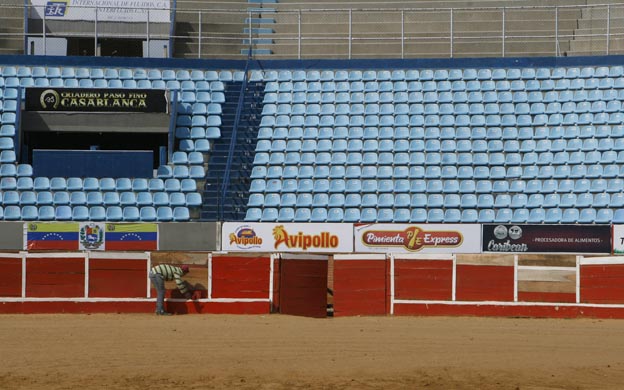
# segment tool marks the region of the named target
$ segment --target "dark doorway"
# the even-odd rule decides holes
[[[143,49],[141,40],[133,39],[100,39],[99,42],[101,49],[100,55],[106,57],[143,57]]]
[[[72,56],[95,56],[95,42],[93,38],[67,38],[67,55]]]

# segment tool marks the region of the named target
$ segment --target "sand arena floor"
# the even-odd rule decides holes
[[[0,315],[0,389],[312,389],[624,389],[624,321],[581,319],[570,320],[430,317],[366,317],[313,319],[279,315],[254,316],[194,315],[159,317],[143,314],[93,315]]]

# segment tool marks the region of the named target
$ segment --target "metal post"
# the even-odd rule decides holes
[[[146,27],[146,46],[147,46],[146,50],[147,58],[150,58],[150,11],[148,8]]]
[[[47,38],[46,29],[46,14],[45,9],[44,7],[43,14],[43,31],[42,29],[43,37],[43,55],[47,55],[47,43],[46,36]]]
[[[348,41],[349,39],[348,48],[348,58],[351,59],[352,55],[352,9],[349,9],[349,34]]]
[[[98,56],[98,8],[96,5],[95,9],[94,26],[94,56]]]
[[[505,57],[505,26],[506,10],[504,6],[502,9],[502,57]]]
[[[251,55],[252,51],[252,41],[253,37],[252,30],[252,15],[250,10],[248,13],[248,20],[249,36],[249,40],[248,59]]]
[[[299,9],[298,12],[298,59],[301,59],[301,43],[302,39],[301,34],[302,34],[301,21],[301,9]]]
[[[198,37],[198,58],[201,58],[202,44],[202,11],[198,11],[198,20],[199,24],[198,31],[199,36]]]
[[[606,55],[609,55],[610,53],[610,24],[611,4],[607,5],[607,24],[606,43]]]
[[[453,41],[454,33],[453,29],[454,25],[454,11],[452,7],[450,10],[450,57],[453,58],[454,50],[454,39]]]
[[[558,6],[556,6],[555,9],[555,56],[559,56],[559,51],[560,46],[559,44],[558,25],[558,21],[559,15]]]
[[[401,10],[401,58],[403,59],[405,58],[404,54],[405,48],[405,25],[404,10]]]

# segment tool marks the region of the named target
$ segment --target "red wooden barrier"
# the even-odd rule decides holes
[[[388,305],[389,292],[388,263],[385,255],[338,255],[334,256],[334,287],[333,294],[334,316],[367,315],[384,315],[389,312]]]

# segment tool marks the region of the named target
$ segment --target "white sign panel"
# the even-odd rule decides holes
[[[612,225],[612,237],[613,243],[612,241],[613,254],[624,254],[624,225]]]
[[[481,225],[473,224],[452,225],[448,224],[363,224],[354,226],[354,243],[356,252],[407,253],[481,253]]]
[[[353,251],[353,224],[311,223],[243,223],[225,222],[222,226],[222,250],[230,252],[234,251],[255,252],[294,252],[317,253],[336,253]]]
[[[75,21],[133,22],[144,22],[148,21],[156,23],[170,23],[170,0],[31,0],[32,5],[30,18],[37,19]]]

